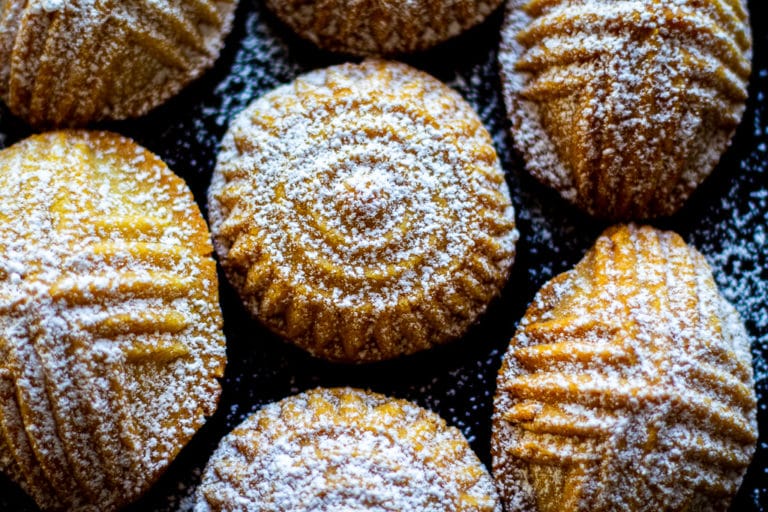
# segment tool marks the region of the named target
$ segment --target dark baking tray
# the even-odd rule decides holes
[[[557,194],[533,181],[512,148],[500,92],[495,56],[502,14],[500,8],[483,24],[433,50],[402,59],[454,86],[474,105],[491,132],[506,171],[521,234],[515,266],[502,295],[462,341],[396,361],[363,366],[339,366],[316,360],[275,338],[250,318],[222,276],[221,292],[229,359],[219,408],[152,489],[128,510],[135,511],[163,511],[188,510],[201,470],[222,436],[263,404],[317,386],[357,386],[412,400],[435,411],[462,430],[482,460],[490,466],[489,441],[492,400],[499,361],[529,301],[547,280],[575,264],[607,224],[591,219],[563,202]],[[754,63],[748,106],[732,145],[717,168],[676,216],[652,222],[659,227],[675,230],[701,250],[713,266],[718,284],[744,317],[752,338],[759,404],[760,441],[755,457],[731,511],[768,511],[768,254],[768,36],[765,0],[751,0],[749,4],[754,33]],[[349,60],[344,56],[322,52],[294,35],[267,12],[261,1],[241,0],[234,28],[215,67],[171,101],[141,119],[98,125],[131,137],[163,158],[176,173],[186,179],[205,213],[205,197],[219,141],[229,121],[253,99],[305,71]],[[30,499],[0,475],[0,511],[37,511]],[[30,135],[30,129],[0,106],[0,148]]]

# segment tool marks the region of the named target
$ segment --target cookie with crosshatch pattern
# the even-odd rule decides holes
[[[504,95],[515,145],[525,158],[527,169],[534,177],[557,190],[564,198],[594,216],[626,220],[670,215],[678,211],[692,192],[712,171],[730,142],[744,111],[751,65],[752,43],[746,0],[571,0],[508,0],[499,56]]]
[[[236,118],[224,138],[209,192],[209,212],[214,241],[223,268],[249,310],[271,330],[317,356],[337,361],[360,362],[380,360],[420,351],[461,336],[480,315],[506,282],[518,236],[508,189],[490,136],[475,112],[459,94],[432,77],[405,64],[368,59],[360,64],[345,64],[310,72],[258,99]]]
[[[0,469],[32,496],[43,510],[114,510],[140,496],[156,479],[216,407],[225,360],[225,350],[215,265],[206,224],[186,184],[157,157],[128,139],[106,132],[64,131],[33,136],[0,152],[0,324]]]
[[[232,23],[237,0],[7,0],[0,3],[0,95],[12,112],[35,126],[82,126],[92,121],[140,116],[167,100],[213,65]]]
[[[507,510],[547,512],[560,511],[717,511],[726,510],[752,458],[757,440],[756,405],[749,337],[737,312],[719,293],[704,257],[674,233],[633,225],[608,228],[574,268],[546,283],[528,309],[505,356],[498,376],[492,438],[493,472]]]

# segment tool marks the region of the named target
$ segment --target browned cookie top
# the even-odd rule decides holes
[[[248,418],[222,441],[206,467],[196,498],[195,512],[326,512],[349,511],[386,512],[418,511],[423,512],[500,512],[501,508],[490,476],[458,429],[448,426],[439,416],[412,403],[369,392],[346,388],[325,389],[319,388],[268,405]]]
[[[534,299],[506,353],[498,378],[492,438],[494,474],[507,509],[528,512],[629,510],[634,512],[727,510],[754,452],[757,438],[756,403],[748,335],[735,309],[719,294],[705,259],[674,233],[630,225],[609,228],[575,268],[549,281]]]
[[[347,64],[311,72],[253,102],[233,123],[223,141],[209,192],[209,210],[214,243],[226,273],[251,312],[275,332],[320,357],[344,361],[375,361],[415,352],[460,336],[474,322],[505,283],[513,259],[517,235],[509,193],[490,136],[471,107],[458,94],[431,76],[400,63],[368,60],[359,65]]]
[[[215,267],[206,224],[186,184],[153,155],[131,141],[111,133],[63,131],[34,136],[0,152],[0,426],[0,469],[23,487],[43,509],[114,511],[146,491],[216,407],[226,357]]]
[[[231,26],[237,0],[8,0],[0,3],[0,95],[12,112],[35,126],[79,126],[102,119],[119,119],[139,116],[169,99],[214,63]]]
[[[637,219],[673,214],[712,170],[729,143],[744,110],[751,64],[751,34],[744,0],[567,0],[508,0],[499,58],[505,99],[516,146],[524,156],[528,170],[539,180],[559,191],[563,197],[594,216],[617,219]]]
[[[387,55],[424,50],[452,37],[481,22],[500,4],[501,0],[277,0],[267,0],[267,5],[288,25],[298,34],[325,49],[361,55]]]

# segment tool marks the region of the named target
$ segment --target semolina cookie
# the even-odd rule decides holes
[[[325,49],[360,55],[389,55],[424,50],[457,35],[481,22],[496,8],[501,4],[502,0],[315,0],[267,0],[266,4],[278,17],[299,35]]]
[[[216,407],[225,361],[225,346],[218,297],[216,269],[206,224],[186,184],[157,157],[128,139],[106,132],[62,131],[33,136],[0,152],[0,324],[0,469],[18,484],[45,510],[113,511],[134,500],[152,484]]]
[[[624,510],[634,512],[727,511],[755,451],[757,438],[756,403],[749,339],[737,311],[720,295],[704,257],[674,233],[626,224],[608,229],[575,268],[554,278],[541,289],[522,320],[506,354],[498,377],[492,437],[493,472],[506,510],[538,512],[605,511]]]
[[[504,96],[516,147],[524,156],[528,171],[540,181],[556,189],[565,199],[592,215],[614,219],[636,219],[675,214],[699,184],[710,174],[729,144],[744,111],[751,65],[752,43],[746,0],[679,0],[672,2],[649,0],[581,0],[562,2],[546,0],[508,0],[499,57]]]
[[[231,27],[237,1],[233,0],[7,0],[0,3],[0,95],[12,112],[35,126],[82,126],[92,121],[137,117],[166,101],[213,64]]]
[[[364,510],[371,512],[502,512],[492,479],[459,430],[449,426],[437,415],[409,402],[355,389],[345,388],[325,389],[319,388],[268,405],[248,418],[222,441],[206,467],[201,485],[197,488],[195,512],[243,511],[254,512],[326,512]]]
[[[337,361],[358,362],[381,360],[415,352],[461,336],[501,290],[513,260],[517,233],[507,185],[489,134],[473,110],[456,92],[424,73],[400,63],[368,60],[360,64],[345,64],[311,72],[253,102],[233,123],[223,141],[209,192],[209,210],[214,243],[223,267],[248,309],[270,329],[318,357]]]

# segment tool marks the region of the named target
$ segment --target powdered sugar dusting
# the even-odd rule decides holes
[[[495,476],[501,483],[500,491],[509,510],[536,510],[535,503],[565,504],[567,509],[613,510],[624,505],[636,510],[679,510],[694,502],[703,510],[724,510],[738,487],[755,448],[757,433],[754,386],[748,336],[736,311],[719,296],[706,261],[674,234],[634,226],[610,228],[572,271],[561,275],[545,285],[522,320],[501,368],[495,405],[493,447]],[[550,481],[565,482],[558,490],[552,491]],[[568,469],[579,464],[578,474]]]
[[[458,343],[381,365],[354,367],[324,364],[283,343],[252,321],[239,305],[239,298],[224,283],[223,301],[230,358],[220,411],[197,436],[153,489],[129,511],[177,512],[179,503],[196,486],[200,471],[221,438],[259,406],[319,385],[371,387],[378,391],[414,401],[437,412],[464,433],[481,459],[489,464],[490,419],[497,368],[517,322],[531,298],[548,279],[574,266],[605,226],[564,203],[556,193],[529,177],[514,151],[499,86],[496,54],[497,36],[503,19],[499,10],[480,27],[426,54],[406,57],[409,62],[455,87],[473,105],[491,134],[505,170],[521,234],[511,280],[501,296],[471,331]],[[182,96],[140,120],[116,124],[112,127],[151,148],[187,180],[202,207],[223,129],[249,102],[306,71],[340,62],[345,57],[323,52],[299,41],[267,11],[263,2],[243,2],[231,42],[213,72],[207,74]],[[758,149],[767,145],[765,92],[768,85],[764,31],[756,25],[754,70],[745,120],[724,160],[677,215],[658,224],[677,232],[703,252],[712,265],[718,284],[743,316],[752,339],[757,379],[765,367],[766,342],[762,319],[768,317],[763,271],[765,250],[731,250],[729,259],[719,257],[726,245],[745,246],[751,243],[754,226],[768,223],[761,201],[746,202],[748,197],[764,188],[766,154]],[[763,511],[768,500],[765,469],[768,447],[763,439],[732,510]],[[0,509],[28,512],[38,510],[15,485],[0,477]],[[7,145],[25,136],[29,128],[1,110],[0,135]],[[764,403],[768,380],[763,377],[756,388],[761,401],[760,431],[768,418]],[[749,1],[758,10],[760,1]]]
[[[0,23],[0,95],[14,113],[36,126],[65,126],[82,125],[95,120],[134,117],[145,113],[171,97],[213,64],[231,27],[236,1],[230,0],[165,1],[143,0],[116,2],[97,0],[10,0],[4,3]]]
[[[751,37],[744,6],[739,2],[729,3],[682,0],[660,3],[638,0],[561,2],[508,0],[499,59],[506,101],[517,148],[524,154],[529,172],[593,215],[610,218],[643,218],[673,214],[715,166],[742,117],[750,68]]]
[[[14,475],[43,508],[55,503],[73,508],[113,510],[144,492],[215,408],[224,361],[224,346],[212,250],[203,220],[185,185],[155,157],[128,140],[105,132],[55,132],[25,140],[0,153],[0,205],[2,261],[0,267],[1,377],[5,396],[0,413],[0,436],[5,470],[14,461],[22,471]]]
[[[208,107],[202,114],[207,117],[213,117],[217,125],[225,127],[250,103],[265,92],[290,81],[302,71],[301,67],[290,59],[290,50],[279,38],[272,27],[263,22],[261,12],[248,12],[245,24],[245,34],[233,62],[231,72],[216,87],[214,92],[221,101],[214,107]]]
[[[415,0],[405,1],[375,0],[345,1],[267,0],[267,5],[286,23],[301,36],[326,49],[361,55],[386,55],[423,50],[456,35],[483,21],[503,0]]]
[[[436,415],[407,402],[348,388],[344,389],[317,389],[268,405],[250,417],[223,440],[207,467],[197,494],[198,502],[194,511],[233,510],[311,511],[366,510],[377,512],[413,511],[442,512],[459,510],[500,511],[492,480],[457,429],[450,428]]]
[[[509,197],[490,138],[470,107],[455,93],[427,75],[401,64],[368,60],[359,66],[345,65],[309,73],[259,99],[236,119],[224,140],[209,194],[212,231],[226,270],[254,313],[281,334],[296,340],[311,351],[331,358],[376,359],[414,351],[456,336],[485,309],[488,299],[497,293],[511,265],[517,233]],[[340,326],[327,325],[336,332],[321,332],[324,317],[338,316]],[[321,318],[312,332],[313,318]]]

